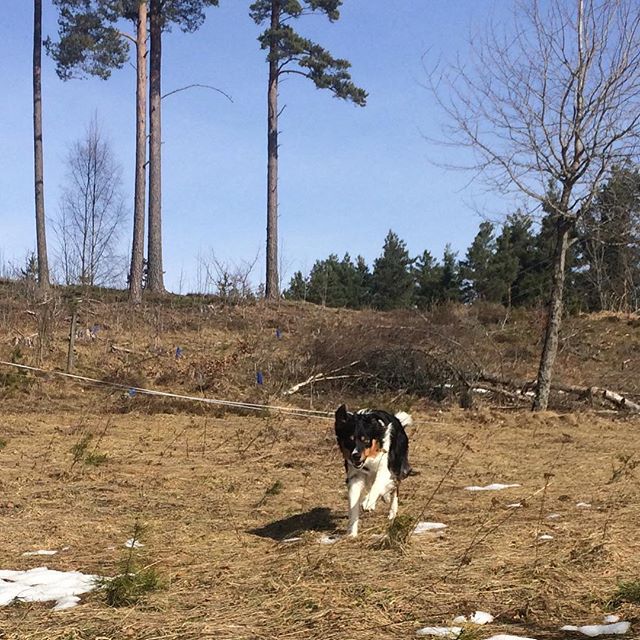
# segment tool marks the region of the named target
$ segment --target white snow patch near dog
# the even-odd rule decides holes
[[[421,534],[426,532],[435,531],[441,530],[447,528],[448,525],[443,523],[433,522],[428,522],[422,521],[417,523],[413,531],[414,534]]]
[[[62,571],[50,570],[46,567],[39,567],[25,571],[0,570],[0,607],[9,604],[15,600],[30,602],[38,602],[55,601],[54,610],[66,609],[77,605],[80,600],[79,596],[96,588],[99,576],[85,574],[73,571],[66,572]]]
[[[519,484],[506,484],[495,483],[484,486],[469,486],[465,487],[465,490],[472,491],[485,491],[502,490],[522,486]]]

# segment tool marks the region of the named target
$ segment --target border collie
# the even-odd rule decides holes
[[[392,520],[396,517],[398,508],[398,488],[401,480],[411,474],[411,467],[408,460],[408,439],[404,427],[412,424],[412,417],[403,411],[393,415],[384,411],[364,409],[356,412],[349,412],[343,403],[335,413],[335,429],[338,445],[344,458],[349,499],[349,523],[348,534],[353,537],[357,536],[361,505],[365,511],[373,511],[379,498],[391,503],[388,518]]]

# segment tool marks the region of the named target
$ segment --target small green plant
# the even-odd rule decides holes
[[[617,607],[624,603],[640,604],[640,580],[629,580],[631,581],[620,582],[614,595],[609,602],[608,605],[613,608]]]
[[[269,488],[267,488],[264,494],[260,500],[256,503],[255,507],[259,507],[266,501],[268,497],[278,495],[282,492],[283,485],[280,480],[276,480]]]
[[[107,455],[104,453],[100,453],[93,451],[86,455],[84,459],[85,464],[93,466],[99,466],[103,464],[107,461]]]
[[[103,430],[96,441],[91,451],[89,447],[93,439],[93,435],[85,432],[76,443],[72,446],[71,451],[73,457],[72,459],[71,470],[78,463],[83,462],[88,465],[97,466],[104,464],[107,460],[107,455],[98,451],[98,448],[110,424],[110,420],[108,420]]]
[[[3,438],[0,438],[0,450],[4,449],[7,445],[7,440]]]
[[[137,555],[137,543],[140,539],[144,531],[144,526],[137,520],[134,525],[133,535],[127,544],[128,550],[122,568],[122,572],[117,576],[111,579],[104,579],[101,585],[104,591],[107,604],[112,607],[120,607],[134,605],[146,594],[159,589],[162,585],[159,575],[153,566],[138,568]]]
[[[72,468],[86,456],[87,450],[92,438],[92,434],[84,434],[79,441],[74,444],[71,449],[71,453],[73,457],[71,466]]]

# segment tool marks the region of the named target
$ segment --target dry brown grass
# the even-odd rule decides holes
[[[555,630],[564,623],[597,621],[620,581],[637,578],[640,568],[640,491],[633,471],[609,483],[619,454],[638,454],[637,421],[619,420],[588,413],[573,415],[514,413],[485,409],[478,412],[420,412],[411,430],[412,464],[422,472],[403,484],[401,514],[417,516],[441,479],[446,478],[423,517],[449,524],[443,535],[414,536],[401,548],[380,548],[375,537],[387,531],[383,512],[365,517],[362,537],[329,545],[318,544],[321,533],[345,532],[346,500],[342,470],[329,421],[268,417],[162,415],[115,415],[106,431],[103,415],[12,413],[1,422],[8,445],[1,451],[0,484],[4,498],[0,513],[5,542],[0,550],[0,567],[20,570],[42,565],[42,559],[20,555],[27,550],[70,547],[45,561],[50,568],[76,570],[110,576],[117,573],[136,518],[147,527],[140,565],[153,564],[165,586],[129,609],[110,609],[99,592],[89,595],[74,609],[53,614],[48,603],[4,607],[2,629],[10,639],[185,638],[406,638],[426,623],[447,623],[455,615],[481,609],[500,616],[491,627],[541,638],[561,638]],[[98,467],[73,462],[72,448],[82,432],[94,434],[108,460]],[[499,492],[471,493],[463,486],[496,482],[521,482],[522,487]],[[640,615],[639,605],[626,604],[622,609],[632,620]],[[453,470],[447,471],[464,441],[467,448]],[[555,535],[551,542],[535,543],[541,531]],[[521,500],[525,507],[511,510],[504,505]],[[579,500],[593,504],[589,510],[575,507]],[[281,542],[294,534],[303,538],[300,542]],[[551,512],[561,513],[561,519],[547,520]]]
[[[26,550],[70,548],[46,559],[48,567],[114,576],[120,571],[127,541],[137,520],[146,526],[138,567],[153,566],[164,587],[144,596],[135,606],[111,609],[100,592],[87,595],[76,609],[52,613],[50,604],[21,604],[0,609],[0,636],[11,640],[230,639],[313,639],[410,638],[421,625],[448,623],[456,615],[483,609],[499,616],[497,622],[476,634],[480,640],[501,630],[542,639],[565,639],[558,626],[597,622],[621,584],[637,581],[640,574],[640,512],[638,419],[585,409],[572,413],[561,410],[540,414],[488,405],[466,412],[388,388],[375,393],[339,383],[312,385],[286,399],[281,391],[317,372],[332,368],[365,347],[416,348],[460,366],[477,364],[506,376],[529,378],[535,370],[541,315],[516,311],[505,325],[498,309],[441,308],[431,314],[352,312],[292,304],[231,307],[200,299],[174,299],[133,310],[115,294],[108,299],[85,299],[80,308],[80,327],[101,326],[96,338],[82,337],[77,342],[77,372],[126,385],[145,385],[181,393],[330,410],[346,399],[351,405],[411,409],[417,424],[410,430],[412,463],[421,473],[402,484],[401,515],[449,524],[442,535],[413,536],[397,545],[379,544],[388,527],[383,508],[363,519],[360,538],[319,545],[321,534],[345,533],[346,493],[330,420],[306,420],[269,413],[234,412],[178,400],[147,398],[30,374],[1,389],[3,414],[0,420],[0,569],[26,569],[45,564],[42,558],[21,556]],[[565,327],[557,374],[564,382],[601,385],[638,395],[640,391],[640,341],[636,318],[617,316],[572,317]],[[33,303],[0,286],[0,359],[9,360],[18,345],[23,363],[34,364],[39,348],[20,337],[38,333],[38,317]],[[49,328],[44,367],[52,369],[64,367],[69,320],[61,300]],[[518,482],[523,486],[502,492],[470,493],[465,485]],[[640,605],[623,602],[619,612],[639,626]],[[97,467],[73,453],[84,440],[86,452],[105,456]],[[265,385],[255,385],[256,370],[264,372]],[[535,542],[542,532],[556,536],[549,542]],[[506,503],[524,501],[521,509],[506,509]],[[591,509],[577,509],[579,500],[593,504]],[[298,534],[300,542],[281,541]]]

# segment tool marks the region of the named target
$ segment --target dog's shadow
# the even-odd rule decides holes
[[[336,519],[329,508],[325,507],[316,507],[307,512],[298,514],[272,522],[261,527],[249,530],[249,533],[265,538],[270,538],[277,541],[281,541],[293,537],[298,536],[307,531],[329,531],[334,532],[336,529]]]

